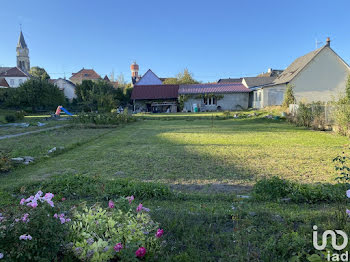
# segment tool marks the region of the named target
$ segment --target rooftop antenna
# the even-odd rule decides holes
[[[317,40],[317,39],[316,37],[315,42],[316,49],[318,49],[318,45],[324,43],[322,42]]]

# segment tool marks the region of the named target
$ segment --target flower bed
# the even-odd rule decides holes
[[[157,223],[152,220],[148,209],[141,204],[134,204],[134,197],[120,197],[115,201],[109,200],[108,205],[98,203],[88,208],[85,203],[65,210],[65,197],[54,203],[54,194],[50,193],[43,194],[40,190],[33,196],[21,199],[20,204],[15,208],[0,215],[0,259],[15,261],[53,261],[59,258],[77,259],[83,261],[108,261],[113,260],[132,261],[145,258],[149,259],[156,255],[161,247],[160,239],[164,232]]]

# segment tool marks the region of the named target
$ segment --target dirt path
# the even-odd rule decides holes
[[[21,136],[26,135],[37,133],[38,133],[51,130],[61,128],[66,126],[68,125],[59,125],[57,126],[56,126],[48,128],[38,130],[30,131],[22,133],[6,135],[4,136],[0,136],[0,140],[6,139],[9,138],[17,137]]]

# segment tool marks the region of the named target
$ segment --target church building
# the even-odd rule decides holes
[[[30,67],[29,50],[24,38],[22,31],[21,30],[20,35],[16,48],[17,56],[17,67],[0,67],[0,88],[16,88],[26,81],[30,78],[29,71],[30,71]]]

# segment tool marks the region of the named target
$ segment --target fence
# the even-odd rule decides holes
[[[315,116],[315,115],[323,120],[325,125],[334,125],[335,121],[335,110],[338,108],[334,105],[326,104],[320,104],[314,103],[316,104],[311,104],[306,106],[310,109],[311,109],[312,115]],[[299,105],[297,104],[290,104],[289,106],[289,110],[290,114],[295,118],[298,114]]]

